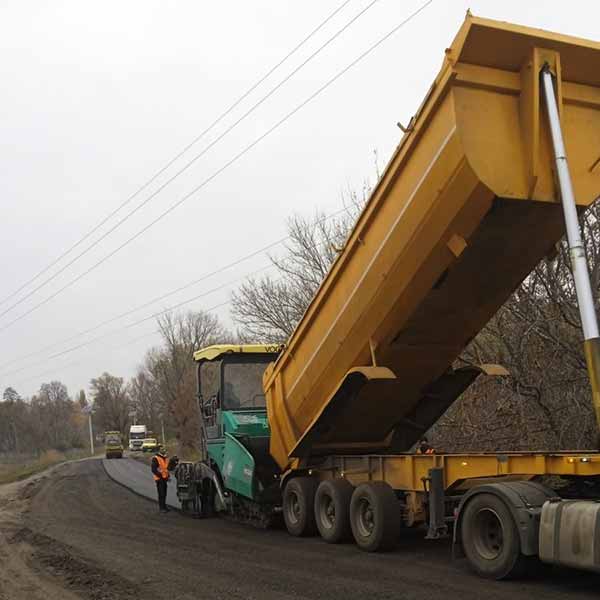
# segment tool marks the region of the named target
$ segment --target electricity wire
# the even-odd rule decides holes
[[[81,238],[31,278],[24,283],[20,287],[0,301],[0,306],[11,299],[57,264],[90,237],[148,187],[190,149],[210,132],[244,100],[302,47],[336,15],[352,0],[345,0],[278,62],[272,67],[256,82],[224,111],[207,127],[153,175],[122,203],[105,217]]]
[[[144,303],[103,321],[89,328],[57,341],[39,348],[27,354],[15,357],[0,365],[0,370],[17,362],[40,355],[57,346],[93,332],[104,326],[116,321],[176,294],[245,262],[267,252],[273,248],[290,240],[292,236],[288,235],[266,245],[227,264],[222,266],[168,292],[149,300]],[[315,221],[315,226],[323,223],[349,210],[345,207]],[[17,371],[11,370],[0,373],[2,377]]]
[[[303,108],[327,89],[341,77],[365,58],[429,6],[435,0],[428,0],[407,17],[375,42],[335,75],[258,137],[236,154],[223,165],[189,192],[182,197],[144,227],[82,273],[48,297],[0,328],[0,333],[47,303],[63,291],[81,279],[136,239],[202,189],[272,133]]]
[[[231,125],[163,183],[139,204],[120,219],[91,244],[47,278],[7,308],[0,312],[0,318],[21,304],[60,275],[99,244],[132,217],[193,165],[249,116],[305,66],[366,12],[380,0],[372,0],[369,4],[365,7],[291,72]],[[70,288],[70,284],[63,288]]]

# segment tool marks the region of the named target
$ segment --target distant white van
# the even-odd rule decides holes
[[[142,449],[143,440],[147,437],[147,429],[146,425],[131,425],[129,435],[129,451],[141,451]]]

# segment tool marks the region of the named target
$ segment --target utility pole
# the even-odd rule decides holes
[[[90,438],[90,450],[92,457],[94,454],[94,442],[93,437],[92,416],[92,412],[90,411],[88,415],[89,432]]]
[[[15,453],[19,455],[19,450],[18,437],[16,425],[14,421],[11,424],[13,432],[14,439]]]
[[[162,444],[165,445],[166,443],[165,435],[164,422],[164,417],[161,416],[161,420],[162,438]]]
[[[92,421],[93,405],[89,404],[82,408],[82,412],[88,415],[88,421],[90,441],[90,450],[92,457],[94,454],[94,449],[93,430]]]

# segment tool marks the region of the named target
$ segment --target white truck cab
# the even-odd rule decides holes
[[[131,425],[129,433],[129,451],[141,451],[143,442],[146,437],[147,439],[147,429],[146,425]]]

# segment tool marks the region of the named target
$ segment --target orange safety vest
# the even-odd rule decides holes
[[[170,476],[168,469],[168,459],[157,455],[153,458],[156,458],[161,476],[160,477],[154,474],[153,473],[153,477],[155,481],[159,481],[162,477],[162,479],[168,480]]]

